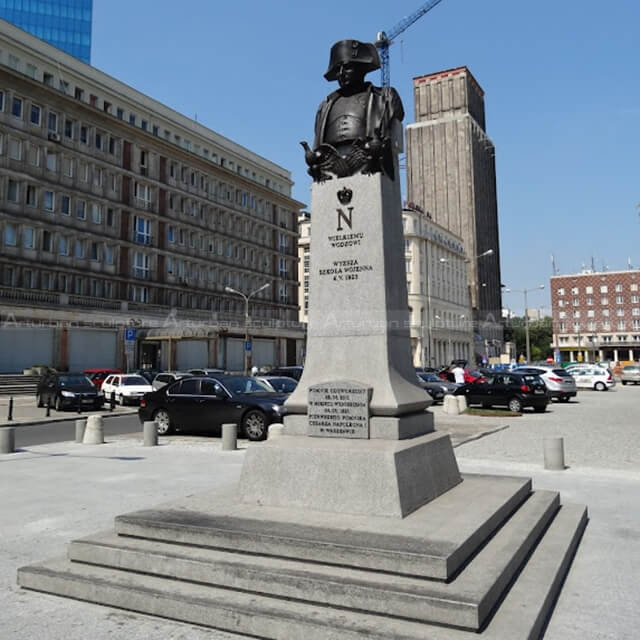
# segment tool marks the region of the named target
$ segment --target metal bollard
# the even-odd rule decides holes
[[[9,399],[8,413],[7,420],[12,422],[13,418],[13,399],[12,395]]]
[[[110,397],[109,404],[110,406],[109,411],[112,412],[114,411],[116,402],[115,399],[115,391],[112,391]]]
[[[564,446],[562,437],[546,437],[544,440],[544,468],[548,470],[565,470]]]
[[[0,454],[6,454],[15,452],[15,427],[2,427],[0,430]]]
[[[47,401],[46,408],[45,416],[48,417],[50,417],[51,413],[51,401],[50,396]]]
[[[78,395],[76,397],[76,406],[77,414],[81,414],[81,397],[82,396]]]
[[[226,423],[222,425],[222,450],[237,450],[237,423]]]
[[[158,446],[158,439],[157,426],[155,421],[145,421],[143,424],[143,446]]]
[[[75,420],[75,443],[83,443],[84,434],[86,426],[86,419]]]

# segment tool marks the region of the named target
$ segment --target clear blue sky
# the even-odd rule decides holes
[[[635,267],[640,266],[640,173],[640,81],[638,72],[640,9],[638,0],[537,0],[445,0],[406,31],[391,49],[391,77],[405,104],[406,123],[413,121],[412,77],[458,66],[468,66],[485,91],[487,130],[496,147],[502,269],[502,280],[507,286],[523,289],[545,283],[545,291],[530,294],[530,307],[549,306],[550,254],[554,253],[561,273],[576,272],[594,256],[597,268],[626,269],[628,256]],[[387,30],[422,4],[421,0],[325,0],[321,2],[286,0],[249,0],[233,2],[218,0],[94,0],[92,65],[181,112],[293,171],[294,197],[308,204],[310,185],[299,140],[311,140],[315,110],[332,86],[323,79],[331,44],[344,37],[373,41],[378,30]],[[504,305],[521,313],[522,295],[504,294]],[[379,83],[378,72],[369,77]]]

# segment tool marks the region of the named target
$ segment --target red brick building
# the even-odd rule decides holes
[[[553,346],[561,351],[562,361],[593,361],[597,360],[620,361],[640,360],[640,270],[598,272],[586,271],[571,275],[552,276],[550,280],[552,311],[554,325]]]

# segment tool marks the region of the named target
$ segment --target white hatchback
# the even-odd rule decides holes
[[[150,383],[140,375],[132,374],[113,374],[106,378],[102,385],[102,389],[105,398],[105,402],[109,402],[113,395],[115,402],[124,405],[128,404],[138,404],[145,393],[149,393],[154,390]]]
[[[582,367],[569,370],[575,381],[578,388],[584,388],[593,389],[597,391],[605,391],[615,386],[615,381],[610,371],[601,367],[595,366],[591,368]]]

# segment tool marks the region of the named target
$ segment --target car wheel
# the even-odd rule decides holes
[[[242,425],[244,433],[249,440],[254,441],[264,440],[267,435],[267,423],[265,414],[261,411],[257,410],[251,410],[245,414],[242,421]]]
[[[546,406],[534,406],[534,411],[538,413],[542,413],[546,411]]]
[[[602,382],[596,382],[594,386],[594,390],[599,391],[606,391],[607,389],[606,385]]]
[[[560,398],[559,396],[559,401],[566,403],[568,403],[570,399],[570,397],[568,396],[561,396]]]
[[[37,397],[37,407],[40,408],[44,407],[44,403],[40,394],[38,394]]]
[[[167,435],[173,431],[173,427],[171,423],[170,417],[167,411],[163,409],[158,409],[155,413],[153,417],[156,424],[156,430],[159,435]]]
[[[623,386],[627,384],[627,382],[623,380],[622,382],[621,380],[621,383]]]
[[[60,396],[59,395],[56,399],[55,404],[55,410],[58,411],[62,411],[63,409],[62,400]]]
[[[509,410],[514,413],[520,413],[522,410],[522,402],[517,398],[511,398],[509,401],[508,406]]]

